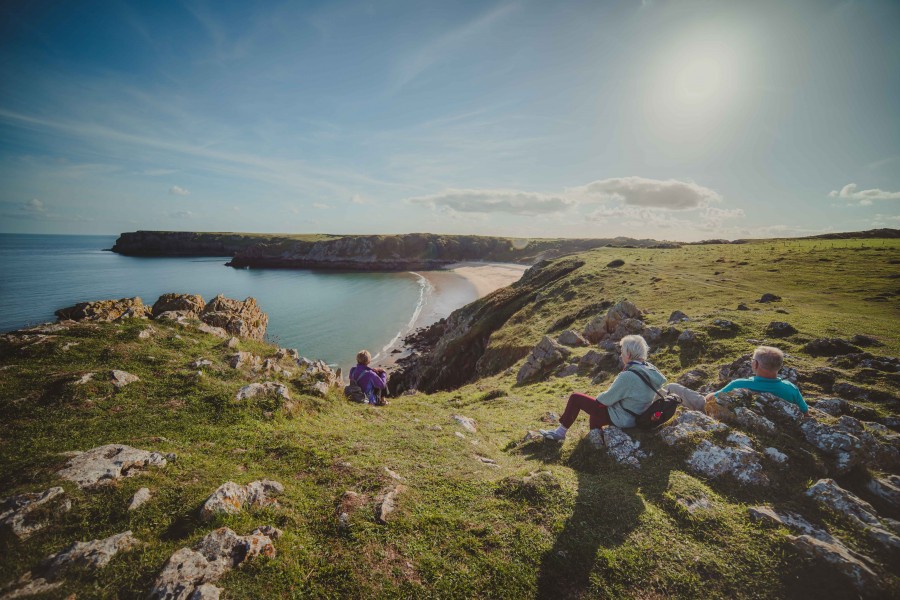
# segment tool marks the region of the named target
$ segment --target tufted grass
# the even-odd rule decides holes
[[[234,403],[238,388],[263,376],[227,367],[221,340],[173,324],[152,323],[159,335],[140,341],[146,320],[120,324],[80,325],[58,334],[52,341],[22,349],[0,343],[0,498],[62,484],[74,505],[70,512],[53,516],[50,526],[24,542],[0,528],[0,586],[12,582],[46,556],[78,540],[96,539],[131,529],[144,546],[120,555],[98,573],[73,573],[52,597],[143,598],[168,556],[221,525],[245,534],[258,525],[272,524],[286,531],[273,558],[253,562],[220,580],[228,598],[352,597],[613,598],[843,598],[856,593],[835,571],[797,556],[781,531],[757,526],[747,519],[747,505],[768,504],[803,513],[881,564],[888,595],[900,593],[893,559],[840,517],[820,510],[801,493],[825,471],[808,446],[779,433],[756,441],[781,448],[790,456],[790,468],[766,467],[774,482],[770,488],[745,487],[728,480],[705,480],[685,470],[686,447],[667,448],[649,432],[634,434],[653,455],[638,472],[617,464],[588,444],[586,418],[578,421],[564,444],[521,441],[526,430],[551,426],[540,419],[549,411],[560,413],[571,391],[599,391],[587,378],[575,376],[517,387],[514,373],[492,375],[454,391],[398,397],[386,409],[353,405],[338,396],[315,398],[279,375],[267,378],[288,384],[298,404],[289,415],[272,398]],[[600,301],[628,299],[649,312],[648,323],[664,327],[671,311],[682,309],[707,346],[699,356],[683,356],[675,346],[656,348],[652,360],[673,380],[690,368],[705,368],[714,381],[718,367],[751,350],[771,320],[788,321],[799,333],[775,343],[789,352],[789,365],[805,371],[829,363],[799,350],[808,339],[870,334],[882,342],[872,353],[895,357],[900,349],[897,266],[900,242],[888,240],[786,240],[670,249],[603,249],[579,255],[587,264],[543,292],[540,301],[526,305],[490,338],[495,351],[537,343],[555,321]],[[66,462],[59,452],[88,449],[109,442],[178,454],[176,462],[97,490],[83,491],[53,475]],[[246,483],[263,477],[283,482],[282,508],[248,511],[201,524],[197,511],[209,494],[227,480]],[[373,499],[393,482],[385,466],[405,478],[397,510],[386,526],[375,523]],[[339,529],[335,510],[345,489],[367,495],[369,502],[352,514],[349,528]],[[897,381],[881,375],[860,384],[856,370],[835,369],[842,380],[894,395]],[[141,380],[117,392],[102,374],[115,367],[139,376]],[[715,318],[731,319],[740,327],[733,337],[716,337],[708,333]],[[126,511],[131,494],[146,485],[153,498],[136,512]],[[709,512],[690,513],[679,500],[704,496],[712,503]],[[479,432],[466,433],[451,420],[453,413],[475,418]],[[271,357],[276,347],[243,340],[240,349]],[[200,356],[215,362],[201,378],[185,365]],[[876,400],[866,404],[883,415],[896,415],[896,404]],[[99,375],[82,387],[67,382],[89,371]],[[522,479],[537,470],[552,473],[531,486]],[[781,303],[754,303],[766,291],[783,297]],[[860,473],[840,482],[857,491]],[[590,317],[579,317],[569,326],[580,331]],[[818,387],[806,386],[807,398],[824,395]],[[615,257],[626,263],[615,270],[605,266]],[[496,468],[479,461],[477,456],[496,460]],[[753,310],[734,310],[743,301]]]

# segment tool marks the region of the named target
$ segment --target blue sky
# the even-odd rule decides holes
[[[115,233],[139,229],[283,232],[390,233],[421,231],[533,237],[604,237],[618,235],[683,240],[794,235],[900,226],[900,3],[890,1],[726,2],[649,1],[535,2],[488,2],[6,2],[0,22],[0,232]]]

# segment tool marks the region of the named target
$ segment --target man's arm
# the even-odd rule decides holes
[[[629,385],[625,371],[619,373],[607,390],[599,395],[596,400],[606,406],[610,406],[622,400],[624,396],[625,391]],[[632,374],[632,377],[639,377],[636,375]]]

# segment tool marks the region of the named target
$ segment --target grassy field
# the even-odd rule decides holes
[[[274,558],[257,560],[220,580],[227,598],[313,597],[557,598],[584,597],[845,598],[857,595],[845,579],[831,569],[798,556],[785,540],[786,531],[757,527],[747,517],[747,506],[767,504],[802,512],[881,564],[888,597],[900,594],[895,560],[839,516],[821,510],[801,493],[826,472],[808,446],[779,432],[764,439],[790,455],[790,469],[770,473],[774,484],[764,489],[697,477],[684,466],[687,449],[666,447],[651,433],[634,434],[653,455],[638,471],[617,464],[588,443],[586,418],[578,421],[564,444],[522,440],[526,431],[551,425],[541,419],[550,411],[560,413],[571,391],[596,392],[603,388],[575,375],[517,387],[514,372],[503,370],[454,391],[397,397],[385,409],[349,404],[338,394],[315,398],[287,379],[228,368],[221,339],[155,321],[156,336],[138,339],[147,322],[84,324],[59,333],[55,339],[23,348],[0,342],[0,497],[62,485],[74,503],[71,512],[52,516],[50,526],[23,543],[4,527],[0,534],[0,586],[13,581],[43,558],[75,541],[96,539],[131,529],[144,546],[120,555],[99,572],[73,574],[56,597],[143,598],[168,556],[223,524],[244,535],[257,525],[272,524],[284,530]],[[713,382],[719,366],[753,350],[771,320],[791,323],[799,333],[773,342],[788,352],[788,365],[805,372],[829,363],[802,353],[801,346],[813,338],[873,335],[883,344],[871,352],[895,357],[900,349],[900,240],[795,240],[659,249],[601,249],[578,255],[587,264],[548,287],[493,334],[488,349],[497,354],[534,345],[543,335],[569,327],[580,330],[594,315],[588,307],[601,301],[628,299],[649,312],[647,323],[664,327],[671,311],[682,310],[692,319],[678,327],[695,330],[704,344],[700,354],[685,355],[675,346],[657,347],[651,359],[672,381],[689,369],[704,368]],[[66,461],[60,452],[88,449],[109,442],[178,454],[175,463],[101,489],[83,491],[53,475]],[[225,480],[246,483],[263,477],[285,484],[280,508],[255,509],[202,524],[197,509]],[[273,398],[233,401],[240,386],[265,379],[285,382],[298,402],[289,411]],[[375,522],[374,499],[394,482],[385,467],[404,478],[397,509],[386,525]],[[897,379],[835,368],[840,378],[888,397],[896,393]],[[345,528],[336,519],[342,496],[349,489],[365,498]],[[111,369],[123,369],[141,378],[119,392],[101,375]],[[132,494],[144,485],[152,490],[152,500],[136,511],[125,510]],[[240,349],[271,357],[277,348],[244,340]],[[712,509],[692,514],[683,502],[704,495]],[[186,365],[201,356],[214,361],[202,377]],[[717,317],[733,321],[739,329],[724,336],[712,323]],[[451,415],[475,418],[477,433],[464,432]],[[868,402],[882,416],[896,415],[896,403]],[[95,381],[77,387],[72,381],[88,371],[98,373]],[[764,293],[778,294],[783,301],[765,305],[754,302]],[[803,385],[808,400],[825,395],[817,386]],[[851,487],[863,474],[857,472],[841,483]],[[606,267],[613,258],[625,261],[621,268]]]

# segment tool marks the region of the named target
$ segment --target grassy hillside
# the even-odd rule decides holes
[[[542,420],[550,410],[559,414],[569,393],[603,388],[578,375],[518,387],[507,363],[550,332],[583,327],[596,313],[592,305],[626,298],[649,312],[648,324],[663,326],[672,310],[682,310],[692,319],[678,326],[696,331],[704,345],[698,354],[685,355],[674,345],[662,345],[651,358],[672,380],[689,369],[704,368],[714,382],[718,366],[752,350],[770,321],[789,321],[799,332],[775,343],[789,352],[788,365],[803,371],[832,366],[840,379],[873,391],[874,400],[860,402],[882,416],[896,416],[896,377],[840,368],[801,352],[802,343],[817,337],[874,336],[882,345],[871,352],[895,357],[900,349],[900,313],[898,309],[900,244],[897,240],[803,240],[659,249],[604,249],[579,254],[585,264],[541,289],[493,332],[484,354],[494,358],[481,379],[453,391],[398,397],[385,409],[349,404],[336,393],[326,399],[309,396],[289,378],[229,368],[220,339],[179,326],[153,322],[154,336],[141,340],[147,321],[77,325],[39,344],[0,343],[0,497],[62,485],[74,503],[69,513],[51,515],[50,525],[23,543],[5,528],[0,530],[0,586],[13,581],[45,557],[77,540],[97,539],[130,529],[144,544],[140,550],[118,554],[102,571],[73,573],[52,597],[143,598],[169,555],[223,524],[244,535],[257,525],[272,524],[284,530],[275,555],[234,570],[218,583],[228,598],[311,597],[596,597],[847,598],[857,594],[847,580],[825,565],[805,560],[786,542],[785,531],[760,527],[748,519],[747,506],[765,503],[801,512],[843,538],[850,547],[877,560],[888,597],[900,594],[895,559],[840,516],[817,508],[802,492],[826,471],[806,445],[777,433],[765,439],[790,455],[791,468],[773,472],[770,488],[747,487],[728,480],[705,480],[685,468],[686,449],[665,447],[653,433],[634,434],[653,455],[638,471],[618,464],[588,443],[583,415],[564,444],[522,440],[526,431],[551,425]],[[101,489],[83,491],[53,475],[66,461],[61,452],[88,449],[109,442],[178,454],[174,463]],[[285,484],[280,507],[252,510],[202,523],[198,507],[226,480],[244,484],[265,477]],[[273,397],[233,401],[240,386],[265,379],[287,383],[296,402],[289,409]],[[386,468],[403,479],[395,513],[382,525],[374,519],[375,497],[396,482]],[[102,373],[121,368],[141,379],[117,392]],[[153,499],[132,513],[125,509],[136,489],[149,486]],[[243,340],[240,349],[271,357],[277,348]],[[712,323],[717,317],[732,320],[739,330],[723,336]],[[478,426],[475,434],[460,428],[451,415],[471,416]],[[200,377],[187,364],[201,356],[214,362]],[[703,495],[711,509],[693,513],[685,507]],[[803,383],[807,399],[826,395],[814,383]],[[764,293],[778,294],[783,301],[766,305],[754,302]],[[74,385],[87,372],[99,373],[91,383]],[[348,489],[361,495],[353,502],[341,501]],[[341,509],[351,514],[347,526],[337,519]],[[480,312],[500,295],[480,300]],[[613,258],[625,261],[621,268],[606,267]],[[752,310],[735,310],[742,301]]]

